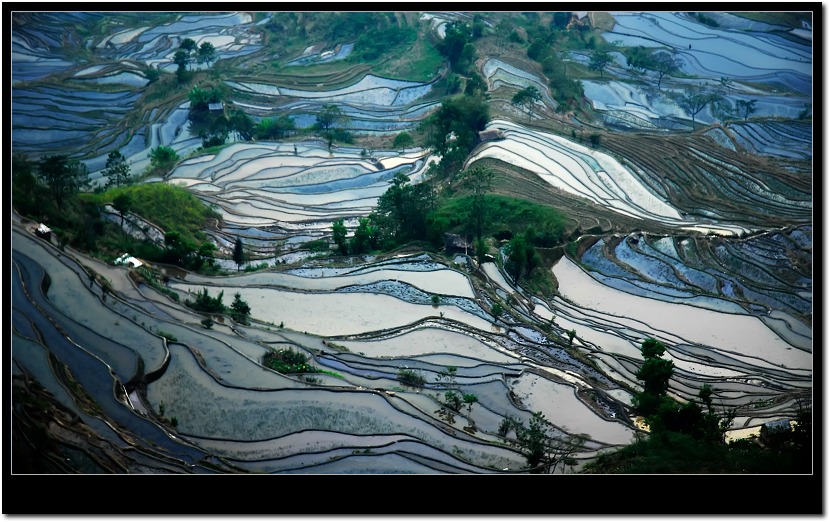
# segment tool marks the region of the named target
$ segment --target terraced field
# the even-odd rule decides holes
[[[733,99],[758,99],[758,110],[749,120],[723,120],[705,111],[692,118],[670,96],[654,93],[619,53],[602,77],[588,75],[580,81],[594,121],[561,111],[544,73],[518,44],[474,62],[490,94],[490,130],[500,130],[500,139],[479,142],[463,164],[494,169],[493,191],[558,208],[566,217],[567,244],[546,252],[546,267],[559,285],[554,296],[535,295],[504,272],[501,259],[480,264],[470,253],[425,252],[412,247],[381,255],[321,257],[310,245],[331,240],[333,223],[342,218],[351,233],[375,208],[397,173],[415,185],[428,181],[430,165],[442,159],[428,148],[390,146],[400,131],[414,132],[440,105],[447,72],[442,66],[430,81],[383,77],[372,64],[350,61],[355,41],[304,41],[286,55],[274,55],[264,28],[270,13],[154,14],[15,13],[12,27],[11,148],[32,158],[61,153],[85,162],[94,183],[101,183],[107,154],[120,149],[135,174],[148,167],[150,151],[163,144],[181,156],[171,173],[141,182],[181,184],[220,213],[219,224],[204,231],[229,275],[207,276],[159,264],[167,279],[164,293],[128,268],[37,237],[33,218],[12,213],[12,377],[16,397],[48,406],[13,415],[12,424],[22,430],[40,426],[55,442],[36,459],[34,445],[23,438],[12,469],[24,473],[504,474],[526,471],[526,457],[501,424],[510,417],[526,424],[541,410],[559,435],[584,435],[586,441],[558,471],[577,472],[600,452],[628,445],[640,430],[631,410],[642,341],[650,336],[664,342],[675,369],[668,393],[679,400],[694,398],[703,384],[712,385],[717,406],[737,410],[732,430],[756,430],[768,420],[790,418],[813,393],[813,197],[812,122],[796,116],[812,99],[812,38],[722,12],[717,31],[685,13],[611,13],[616,23],[605,40],[675,50],[685,58],[682,72],[661,81],[666,92],[730,75]],[[222,148],[205,150],[189,127],[186,91],[148,100],[148,68],[175,72],[174,55],[184,37],[216,47],[216,62],[197,64],[228,91],[230,103],[258,122],[288,114],[305,129],[328,104],[340,107],[356,143],[330,145],[320,134],[246,141],[234,135]],[[211,329],[184,302],[206,289],[212,295],[239,296],[251,305],[250,325],[213,313]],[[301,353],[318,372],[282,373],[265,365],[263,356],[281,349]],[[421,37],[440,42],[450,21],[469,19],[464,13],[422,13]],[[256,271],[242,272],[232,258],[235,238],[243,238]],[[453,413],[441,403],[449,388],[477,398]],[[541,98],[524,111],[509,103],[515,93],[533,85]],[[576,68],[588,55],[575,51],[567,63]],[[424,377],[420,386],[401,378],[406,372]],[[497,13],[484,16],[488,27],[497,27]],[[446,380],[447,368],[456,368],[452,384]]]

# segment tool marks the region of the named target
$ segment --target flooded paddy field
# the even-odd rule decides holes
[[[85,469],[120,473],[485,474],[526,471],[526,458],[504,419],[529,423],[534,412],[543,412],[557,434],[585,436],[569,473],[601,452],[631,444],[641,431],[632,412],[645,338],[662,341],[675,368],[667,393],[678,400],[693,400],[704,383],[713,386],[716,403],[737,412],[730,429],[742,434],[774,419],[791,418],[814,389],[812,123],[795,117],[812,98],[812,50],[809,43],[783,39],[778,28],[722,17],[724,26],[716,31],[681,13],[618,13],[605,40],[677,50],[687,77],[666,78],[663,89],[681,89],[691,75],[715,81],[728,73],[734,82],[730,100],[758,99],[755,118],[724,121],[704,110],[693,120],[674,101],[639,81],[619,53],[605,75],[579,80],[602,125],[601,147],[581,138],[595,127],[565,132],[576,119],[564,115],[545,74],[525,56],[481,56],[475,65],[494,101],[488,129],[501,137],[476,143],[463,167],[490,166],[516,178],[498,193],[531,197],[568,215],[568,234],[541,267],[556,283],[548,296],[530,290],[504,267],[507,254],[496,240],[492,259],[479,263],[472,252],[406,250],[364,255],[333,255],[332,225],[342,218],[350,237],[400,173],[413,185],[427,182],[440,156],[423,146],[371,147],[361,140],[413,132],[441,106],[437,90],[446,88],[442,69],[429,81],[386,77],[353,60],[355,42],[314,42],[279,59],[266,53],[261,13],[162,14],[143,20],[125,12],[105,35],[91,33],[83,43],[95,59],[75,63],[52,24],[97,24],[101,15],[30,13],[13,27],[12,148],[36,157],[61,152],[86,163],[91,180],[101,185],[108,152],[121,150],[135,174],[149,165],[149,151],[165,145],[180,155],[168,174],[141,181],[184,186],[221,216],[204,234],[215,246],[220,275],[207,275],[159,264],[164,281],[153,286],[136,270],[35,235],[37,221],[12,213],[12,373],[18,383],[36,380],[65,416],[88,426],[93,444],[112,446],[110,461],[87,449]],[[358,142],[330,144],[318,134],[257,140],[231,135],[224,146],[207,149],[191,130],[187,96],[173,96],[149,108],[147,66],[173,74],[175,53],[184,38],[211,43],[227,65],[220,82],[232,105],[258,122],[287,113],[304,129],[327,104],[340,106]],[[221,313],[198,312],[185,305],[204,290],[229,305],[237,295],[250,305],[249,325]],[[276,371],[265,357],[288,350],[306,359],[306,371]],[[533,85],[541,95],[528,110],[498,110],[513,93]],[[458,13],[432,13],[422,19],[439,40]],[[165,231],[137,217],[122,229],[163,241]],[[477,399],[449,412],[443,401],[451,389]],[[245,242],[247,258],[241,266],[231,257],[237,237]],[[119,214],[110,203],[106,219],[121,226]],[[210,63],[193,64],[194,71],[214,71]],[[569,67],[589,57],[575,52]]]

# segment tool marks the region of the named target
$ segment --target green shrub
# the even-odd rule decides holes
[[[263,356],[263,365],[269,368],[284,374],[301,373],[320,373],[319,369],[307,363],[308,358],[305,354],[289,349],[282,349],[280,350],[271,350]]]
[[[417,371],[412,370],[404,368],[401,368],[398,372],[397,376],[399,381],[406,385],[413,387],[422,387],[426,383],[426,379],[423,374]]]

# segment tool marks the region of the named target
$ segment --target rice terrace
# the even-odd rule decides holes
[[[549,474],[813,474],[813,458],[813,23],[813,11],[771,12],[34,12],[10,9],[11,259],[11,470],[13,474]]]

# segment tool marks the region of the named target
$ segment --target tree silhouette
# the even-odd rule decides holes
[[[233,259],[237,266],[239,272],[241,264],[243,264],[245,260],[244,246],[241,239],[237,237],[235,242],[233,254]]]
[[[62,210],[63,203],[66,198],[76,193],[82,188],[88,186],[88,170],[85,164],[75,161],[70,161],[66,156],[58,155],[50,155],[42,158],[39,164],[39,176],[48,186],[59,210]]]
[[[130,210],[133,204],[133,200],[131,195],[127,192],[123,192],[115,197],[113,201],[113,206],[119,213],[121,217],[121,227],[123,228],[125,213]]]
[[[106,186],[115,186],[117,187],[128,184],[130,180],[130,169],[125,158],[120,152],[116,150],[109,153],[105,168],[103,174],[109,178]]]

